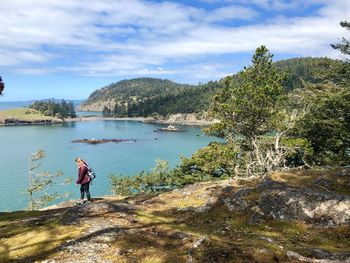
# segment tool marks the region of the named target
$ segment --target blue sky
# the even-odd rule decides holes
[[[0,73],[6,84],[5,95],[0,97],[0,101],[27,100],[48,98],[85,99],[95,90],[118,80],[137,77],[151,77],[166,78],[182,83],[195,83],[215,80],[236,72],[249,63],[254,50],[261,45],[266,45],[275,56],[275,60],[305,56],[326,56],[334,58],[341,58],[337,52],[331,49],[329,44],[335,42],[343,36],[347,37],[347,32],[339,26],[339,21],[350,19],[350,1],[340,0],[214,0],[166,1],[110,0],[89,1],[75,0],[1,0],[0,19]]]

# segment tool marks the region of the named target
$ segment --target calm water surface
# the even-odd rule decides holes
[[[198,149],[217,139],[213,137],[204,136],[200,128],[194,127],[182,127],[187,131],[179,133],[154,132],[160,125],[143,123],[132,121],[91,121],[62,124],[49,126],[34,126],[0,127],[0,211],[10,211],[27,208],[28,200],[25,190],[28,186],[28,162],[30,154],[40,149],[46,150],[46,157],[41,161],[42,165],[41,169],[52,171],[60,171],[64,173],[64,177],[70,177],[75,180],[69,185],[58,188],[61,193],[69,192],[73,194],[69,199],[78,198],[79,189],[74,183],[77,175],[74,157],[81,156],[87,160],[97,173],[97,177],[92,187],[92,194],[96,196],[110,194],[110,187],[109,174],[122,174],[126,176],[134,174],[144,170],[149,170],[155,167],[155,159],[164,159],[169,161],[171,168],[180,162],[179,155],[189,156]],[[84,138],[107,138],[136,139],[138,142],[109,143],[96,145],[74,144],[72,140]]]

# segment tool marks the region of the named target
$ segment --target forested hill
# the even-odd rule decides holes
[[[319,58],[306,57],[302,58],[295,58],[283,60],[278,61],[273,64],[282,71],[286,71],[289,75],[286,84],[286,88],[288,91],[292,90],[296,88],[303,88],[303,81],[311,82],[312,83],[316,83],[320,81],[318,77],[317,78],[317,73],[322,66],[323,66],[326,61],[333,60],[328,58]]]
[[[107,100],[113,98],[120,100],[127,100],[131,98],[135,98],[139,99],[150,98],[159,96],[172,95],[177,95],[182,92],[186,89],[192,89],[196,87],[196,86],[184,84],[179,84],[172,81],[154,78],[138,78],[134,79],[128,80],[123,80],[109,85],[101,89],[95,91],[88,97],[87,103],[91,103],[103,100]]]
[[[85,103],[81,107],[82,110],[97,110],[101,111],[104,109],[110,111],[106,115],[113,115],[121,117],[128,116],[148,116],[153,114],[157,114],[165,115],[175,113],[187,113],[200,112],[208,108],[210,97],[219,86],[218,82],[212,82],[202,85],[195,85],[181,84],[168,80],[153,78],[138,78],[129,80],[123,80],[100,89],[93,92]]]
[[[196,113],[208,110],[211,95],[223,84],[219,81],[215,81],[202,85],[193,85],[179,84],[172,81],[154,78],[135,78],[137,79],[125,80],[117,82],[93,92],[85,103],[81,106],[81,110],[100,111],[104,110],[105,115],[123,117],[148,116],[157,114],[164,115],[179,113]],[[275,66],[281,70],[290,73],[285,85],[287,91],[303,87],[303,80],[310,82],[315,82],[319,81],[316,75],[323,62],[331,59],[321,58],[296,58],[283,60],[275,62]]]

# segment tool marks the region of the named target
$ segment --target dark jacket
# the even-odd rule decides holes
[[[76,182],[78,184],[85,184],[89,182],[90,182],[90,177],[88,175],[88,168],[85,166],[80,166],[78,170],[78,178]]]

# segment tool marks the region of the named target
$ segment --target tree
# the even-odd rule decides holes
[[[68,116],[72,118],[76,118],[76,114],[75,107],[72,101],[70,101],[68,105]]]
[[[222,144],[218,142],[212,142],[207,146],[201,149],[200,149],[189,158],[181,157],[181,164],[179,167],[180,173],[186,177],[190,178],[193,183],[198,181],[202,181],[225,178],[233,177],[237,172],[235,171],[239,164],[239,150],[236,145],[231,143],[227,144]]]
[[[285,115],[281,110],[282,100],[284,93],[284,89],[283,85],[286,79],[286,74],[278,71],[272,63],[272,55],[265,46],[258,47],[252,59],[252,65],[244,69],[234,76],[228,77],[224,80],[224,86],[213,98],[211,109],[212,115],[221,121],[206,130],[208,133],[220,136],[225,137],[230,144],[235,144],[240,150],[240,162],[244,161],[245,165],[242,167],[245,174],[259,173],[263,173],[285,166],[286,156],[292,152],[294,148],[281,145],[281,140],[287,129],[289,129],[289,124]]]
[[[350,55],[350,41],[343,37],[340,43],[335,44],[331,44],[332,48],[340,50],[344,55]],[[340,22],[341,27],[346,28],[344,29],[350,30],[350,22],[346,21],[341,21],[343,22]]]
[[[56,199],[59,198],[65,197],[69,195],[68,193],[61,195],[57,193],[49,193],[48,188],[49,187],[60,184],[56,182],[56,178],[60,177],[64,174],[58,171],[54,173],[47,171],[35,172],[42,164],[38,162],[45,157],[45,152],[42,150],[40,150],[30,155],[29,160],[29,174],[28,172],[29,180],[29,186],[27,189],[29,196],[29,209],[34,210],[44,206]],[[59,185],[69,184],[72,181],[69,177],[65,182]]]
[[[225,86],[213,98],[211,110],[214,116],[220,120],[220,123],[212,127],[210,131],[221,135],[227,138],[232,138],[239,134],[249,140],[274,129],[274,119],[277,113],[275,108],[281,95],[283,94],[284,90],[282,85],[287,75],[279,73],[272,63],[272,56],[265,46],[260,46],[256,51],[252,59],[252,66],[245,68],[234,77],[227,77],[224,82]]]
[[[318,66],[317,78],[321,80],[318,84],[306,83],[305,88],[295,92],[301,105],[301,112],[292,131],[292,135],[301,136],[308,140],[312,149],[313,153],[309,160],[311,164],[332,166],[347,165],[350,161],[350,157],[349,153],[350,147],[350,91],[349,87],[350,79],[350,62],[348,58],[345,62],[323,59]],[[339,50],[346,55],[350,55],[350,45],[349,41],[343,38],[341,43],[330,45],[335,49]],[[341,26],[350,29],[350,23],[345,21],[340,23]]]
[[[109,108],[106,106],[104,106],[103,111],[103,117],[110,117],[111,116],[111,112]]]
[[[4,81],[3,83],[2,78],[0,75],[0,94],[1,96],[3,91],[5,87]]]
[[[321,85],[313,85],[309,84],[301,93],[301,100],[304,101],[303,114],[297,119],[295,127],[292,131],[292,135],[296,135],[307,139],[310,143],[313,153],[310,159],[310,164],[335,166],[342,165],[347,165],[350,161],[349,151],[350,147],[350,91],[348,87],[347,88],[333,83],[325,83]]]

